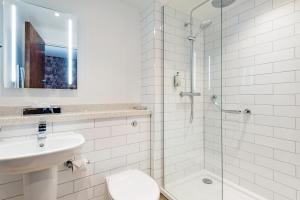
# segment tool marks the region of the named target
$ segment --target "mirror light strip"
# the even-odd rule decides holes
[[[11,80],[14,84],[16,81],[16,49],[17,49],[16,45],[17,35],[16,30],[17,32],[17,27],[16,5],[12,5],[11,16],[11,30],[12,28],[11,37],[11,70]]]
[[[69,19],[68,22],[68,83],[70,86],[73,82],[73,74],[72,76],[73,70],[73,24],[71,19]]]

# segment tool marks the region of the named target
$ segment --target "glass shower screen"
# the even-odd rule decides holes
[[[164,188],[169,195],[178,200],[221,200],[222,198],[222,129],[221,125],[222,105],[221,92],[222,94],[221,69],[221,10],[216,1],[201,0],[197,1],[190,1],[174,0],[164,6],[163,10],[164,44],[164,136]]]

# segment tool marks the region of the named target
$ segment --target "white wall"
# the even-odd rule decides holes
[[[78,16],[78,46],[79,50],[78,81],[78,91],[56,90],[22,89],[3,89],[2,84],[2,78],[1,76],[0,105],[32,105],[41,103],[46,104],[95,103],[131,103],[140,101],[140,45],[140,19],[139,10],[119,0],[92,0],[86,1],[62,0],[43,1],[33,0],[26,0],[28,1],[42,5],[61,11],[73,13]]]

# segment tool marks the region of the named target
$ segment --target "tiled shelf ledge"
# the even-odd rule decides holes
[[[96,111],[87,110],[81,111],[83,110],[71,112],[64,112],[60,114],[43,115],[39,115],[23,116],[17,115],[13,116],[9,115],[5,116],[0,116],[0,127],[5,126],[9,126],[29,124],[33,124],[37,123],[41,121],[54,122],[59,122],[76,121],[94,119],[105,119],[118,118],[127,117],[142,116],[146,116],[151,114],[151,111],[147,110],[136,110],[132,108],[120,109],[116,109],[112,108],[112,110],[100,110],[96,109]]]

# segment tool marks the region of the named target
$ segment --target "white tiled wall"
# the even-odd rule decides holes
[[[141,12],[142,20],[141,18],[142,48],[142,103],[152,110],[151,125],[151,175],[156,179],[158,183],[162,184],[163,178],[163,149],[162,118],[162,108],[163,103],[162,98],[162,47],[161,20],[161,7],[160,3],[154,0]]]
[[[164,147],[164,164],[165,168],[164,173],[165,182],[166,186],[171,183],[175,182],[199,172],[204,166],[203,141],[203,96],[198,97],[194,97],[194,118],[192,122],[190,121],[191,109],[191,99],[188,97],[181,97],[180,92],[191,92],[191,83],[190,44],[188,40],[190,26],[185,27],[185,23],[189,21],[189,15],[179,11],[169,6],[165,6],[164,9],[164,71]],[[196,59],[195,82],[195,92],[203,93],[203,63],[204,49],[203,32],[199,28],[199,22],[194,24],[195,32],[198,32],[195,44]],[[181,79],[181,86],[174,88],[174,76],[179,72]]]
[[[222,67],[223,79],[223,101],[225,109],[243,109],[248,108],[252,110],[252,116],[223,114],[224,170],[224,177],[270,200],[300,200],[300,178],[299,174],[300,158],[299,145],[300,127],[299,112],[300,114],[299,94],[300,90],[299,77],[300,64],[299,53],[300,40],[299,33],[300,14],[299,9],[299,0],[249,0],[241,1],[230,9],[223,9],[223,63]],[[205,55],[219,55],[213,47],[220,42],[216,36],[205,37]],[[207,29],[206,34],[211,35],[220,30],[220,21],[213,18],[213,25]],[[220,82],[220,69],[210,75]],[[208,147],[221,145],[211,140]],[[210,165],[209,171],[217,169],[218,165]],[[220,83],[212,88],[218,92]],[[216,150],[215,156],[221,155]],[[216,135],[220,134],[215,130]]]
[[[59,166],[58,179],[58,200],[85,200],[89,199],[96,200],[104,200],[107,193],[105,182],[105,176],[111,174],[118,172],[127,168],[137,168],[150,174],[150,117],[146,116],[140,117],[117,118],[104,120],[90,120],[48,124],[48,134],[61,133],[68,131],[73,131],[81,134],[86,138],[86,143],[77,157],[81,156],[91,161],[91,164],[87,165],[86,169],[74,172],[66,168],[62,165]],[[17,175],[9,176],[7,175],[0,175],[0,200],[23,200],[22,175]],[[23,125],[25,126],[3,127],[0,133],[0,140],[18,136],[18,133],[22,133],[24,138],[37,133],[37,125]],[[135,127],[130,124],[135,120],[139,124]]]

